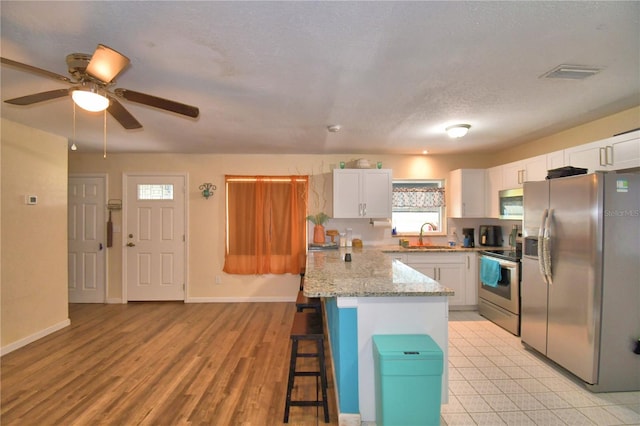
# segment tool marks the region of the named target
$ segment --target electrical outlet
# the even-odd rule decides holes
[[[217,275],[216,277],[215,275],[215,284],[221,284],[222,280],[221,282],[221,276]]]

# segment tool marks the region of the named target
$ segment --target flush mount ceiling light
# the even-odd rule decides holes
[[[454,138],[460,138],[466,135],[469,130],[471,126],[472,125],[466,124],[455,124],[457,125],[452,125],[446,128],[446,131],[449,137]]]
[[[97,112],[105,110],[109,105],[109,99],[98,92],[98,88],[94,85],[90,85],[88,86],[83,86],[72,91],[72,98],[76,105],[88,111]]]
[[[336,124],[337,125],[331,125],[327,126],[327,130],[330,132],[334,133],[339,131],[341,128],[341,126]]]
[[[585,79],[598,73],[603,69],[600,68],[583,66],[573,65],[568,65],[560,65],[556,67],[550,71],[542,75],[541,78],[562,79],[571,79],[578,80]]]

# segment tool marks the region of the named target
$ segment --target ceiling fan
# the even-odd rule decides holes
[[[142,104],[196,118],[200,110],[196,107],[123,88],[110,89],[115,83],[115,77],[130,63],[130,59],[105,45],[99,44],[92,55],[81,53],[74,53],[67,55],[66,61],[71,78],[49,71],[2,57],[0,63],[75,85],[68,89],[58,89],[10,99],[4,102],[16,105],[29,105],[70,95],[75,103],[82,108],[92,111],[102,111],[106,109],[125,129],[137,129],[142,127],[135,117],[120,104],[120,99]]]

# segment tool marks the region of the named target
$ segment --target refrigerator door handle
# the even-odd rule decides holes
[[[544,282],[548,285],[547,275],[545,267],[544,258],[544,237],[548,212],[548,208],[543,211],[538,234],[538,247],[537,245],[538,252],[538,261],[539,271],[542,277]]]
[[[546,280],[549,285],[553,284],[552,271],[551,256],[552,252],[551,241],[551,226],[553,214],[553,209],[549,209],[546,219],[545,224],[543,241],[544,239],[543,250],[543,260],[546,277]]]

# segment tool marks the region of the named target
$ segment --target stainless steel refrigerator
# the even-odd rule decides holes
[[[583,380],[593,392],[640,390],[640,355],[634,352],[640,338],[640,174],[593,173],[524,184],[523,248],[521,294],[521,337],[524,344],[542,354]]]

